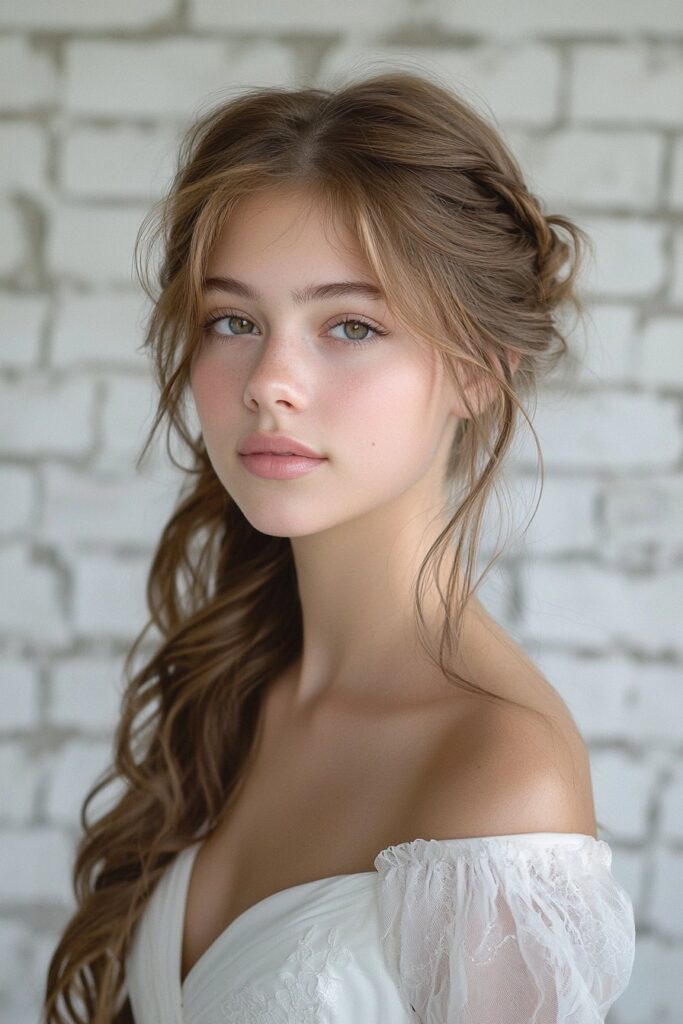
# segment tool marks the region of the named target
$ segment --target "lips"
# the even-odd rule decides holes
[[[278,434],[255,433],[246,438],[238,450],[241,455],[264,454],[299,456],[311,459],[320,459],[325,458],[312,448],[294,438]]]
[[[312,458],[308,456],[300,454],[296,452],[282,452],[260,451],[255,451],[248,453],[240,453],[242,458],[250,459],[256,457],[266,457],[276,459],[284,459],[306,461],[323,461],[323,458]]]
[[[302,476],[319,467],[323,466],[327,460],[326,458],[312,458],[296,454],[289,454],[270,452],[255,452],[248,454],[241,454],[240,458],[244,467],[255,476],[277,480],[287,480]]]

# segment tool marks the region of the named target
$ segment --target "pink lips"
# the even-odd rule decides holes
[[[314,459],[325,458],[320,453],[303,442],[284,434],[278,433],[256,432],[245,438],[237,450],[242,454],[270,453],[296,455]]]
[[[304,475],[310,472],[328,460],[324,458],[311,458],[300,455],[283,455],[270,452],[259,452],[250,454],[240,454],[239,458],[247,470],[256,476],[273,479],[290,479]]]

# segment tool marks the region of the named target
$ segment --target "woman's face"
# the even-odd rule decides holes
[[[302,536],[320,531],[379,509],[404,495],[441,497],[441,480],[455,425],[454,400],[438,354],[396,323],[383,298],[360,291],[296,300],[294,293],[320,285],[352,281],[378,286],[352,235],[340,222],[326,226],[311,195],[289,190],[243,200],[224,228],[209,256],[206,279],[235,278],[245,287],[209,285],[203,297],[202,322],[221,316],[207,328],[191,365],[191,387],[206,447],[215,472],[248,521],[259,531],[274,536]],[[257,432],[286,434],[326,457],[312,472],[290,479],[263,478],[248,471],[238,452],[248,435]]]

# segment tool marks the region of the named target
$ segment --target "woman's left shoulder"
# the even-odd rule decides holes
[[[423,827],[431,828],[430,835],[446,837],[499,835],[529,832],[577,832],[596,836],[596,820],[588,749],[564,702],[548,684],[542,699],[527,702],[528,707],[480,702],[468,715],[455,717],[452,729],[446,729],[425,780],[422,805],[428,818]]]

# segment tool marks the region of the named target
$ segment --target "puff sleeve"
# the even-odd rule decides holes
[[[581,833],[528,833],[513,835],[444,840],[419,839],[383,850],[374,864],[380,875],[379,904],[383,946],[387,961],[421,1024],[602,1024],[609,1008],[628,985],[633,967],[635,944],[634,908],[628,895],[611,873],[612,852],[606,842]]]

